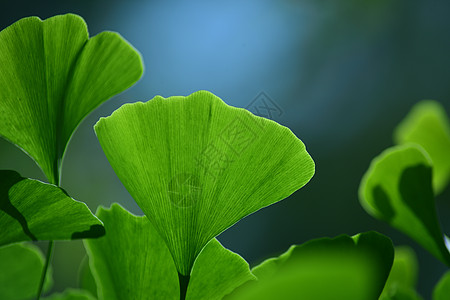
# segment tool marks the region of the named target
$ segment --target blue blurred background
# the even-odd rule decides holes
[[[372,158],[392,144],[392,131],[415,103],[422,99],[440,100],[450,114],[450,2],[446,0],[421,1],[415,0],[321,0],[183,1],[87,1],[1,1],[0,6],[0,29],[21,18],[34,15],[44,18],[71,11],[85,17],[91,36],[105,30],[117,31],[141,52],[146,68],[144,76],[135,86],[101,106],[82,123],[70,142],[64,163],[62,185],[72,197],[88,204],[93,212],[100,205],[108,206],[117,201],[134,213],[142,213],[119,181],[104,156],[92,128],[99,117],[109,115],[124,103],[149,100],[155,96],[187,95],[198,90],[209,90],[232,106],[247,107],[254,101],[266,101],[278,109],[269,117],[291,129],[306,145],[316,164],[316,174],[310,183],[287,199],[247,217],[219,236],[219,240],[227,247],[243,256],[253,265],[269,256],[279,254],[295,243],[301,243],[313,238],[375,230],[390,236],[396,245],[412,245],[419,258],[419,292],[428,299],[433,286],[447,268],[408,238],[366,214],[358,202],[358,185]],[[55,291],[77,286],[77,267],[85,254],[81,241],[57,242],[53,262]],[[0,169],[16,169],[24,176],[45,180],[39,169],[30,158],[4,140],[0,140]],[[450,233],[450,188],[436,199],[444,232]]]

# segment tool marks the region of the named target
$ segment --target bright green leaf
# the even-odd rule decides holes
[[[43,298],[43,300],[93,300],[97,299],[93,297],[88,291],[72,289],[68,289],[61,293],[57,293],[53,294],[48,297]]]
[[[394,262],[380,300],[409,299],[413,300],[422,298],[415,292],[418,270],[418,264],[416,256],[414,252],[410,247],[403,246],[401,247],[395,247],[395,253]]]
[[[171,255],[164,242],[146,217],[138,217],[131,214],[117,204],[113,204],[110,209],[99,208],[98,215],[104,222],[108,234],[104,237],[94,240],[85,240],[85,244],[89,257],[90,267],[97,284],[99,299],[179,299],[180,295],[178,274]],[[197,300],[204,300],[221,299],[237,287],[254,278],[249,269],[248,263],[238,255],[224,248],[217,240],[213,239],[202,251],[195,262],[189,281],[186,299]],[[90,277],[84,270],[84,277]],[[84,286],[92,286],[91,283]]]
[[[438,283],[435,287],[433,293],[433,300],[448,300],[450,296],[450,271],[447,271],[441,278]]]
[[[432,171],[431,162],[425,151],[418,146],[411,144],[389,148],[373,160],[369,169],[364,176],[361,183],[359,193],[361,203],[367,212],[377,218],[384,220],[394,227],[405,233],[415,240],[439,259],[450,266],[450,254],[445,245],[443,236],[437,216],[432,186]]]
[[[83,240],[89,257],[89,264],[97,286],[97,295],[100,300],[131,299],[179,299],[178,278],[175,266],[165,244],[146,217],[138,217],[131,214],[117,204],[113,204],[110,209],[99,208],[97,215],[103,220],[107,234],[99,239]]]
[[[0,135],[20,147],[37,162],[51,183],[57,184],[59,180],[58,176],[62,158],[67,144],[76,127],[88,113],[105,101],[129,87],[139,79],[143,71],[140,56],[120,35],[110,32],[102,32],[89,40],[86,24],[81,17],[71,14],[66,14],[53,17],[43,21],[36,17],[23,18],[0,32]]]
[[[246,282],[256,279],[250,271],[248,263],[239,255],[228,250],[221,245],[217,239],[212,239],[205,247],[199,255],[194,264],[191,275],[191,279],[189,283],[187,292],[186,299],[197,300],[201,299],[208,300],[219,300]]]
[[[80,288],[89,292],[95,297],[97,297],[97,287],[96,283],[89,266],[89,259],[87,255],[83,258],[83,259],[80,265],[78,275],[78,284]]]
[[[373,232],[368,232],[351,237],[343,235],[332,239],[328,238],[316,239],[301,245],[291,247],[288,251],[277,258],[268,259],[251,271],[258,277],[258,282],[248,284],[235,291],[228,299],[238,300],[265,299],[299,299],[318,300],[327,299],[366,300],[377,299],[382,291],[391,267],[394,253],[391,241],[383,235]]]
[[[229,106],[209,92],[201,91],[186,97],[172,97],[165,99],[159,96],[146,103],[126,104],[106,118],[101,118],[95,127],[96,132],[106,156],[119,178],[153,224],[168,246],[179,272],[184,275],[189,274],[195,259],[205,245],[214,237],[244,217],[262,208],[285,198],[306,184],[314,174],[314,163],[302,143],[289,129],[269,120],[256,116],[245,110]]]
[[[44,257],[39,248],[31,244],[15,244],[2,247],[0,247],[0,299],[17,300],[29,299],[36,296],[40,282],[43,268],[44,266]],[[47,290],[52,286],[51,273],[47,275],[46,283],[43,290]]]
[[[416,143],[423,147],[429,154],[433,163],[433,186],[436,193],[441,192],[446,186],[450,179],[450,122],[442,105],[435,101],[427,100],[415,105],[407,116],[399,125],[396,129],[394,134],[394,138],[397,144],[412,143]]]
[[[36,180],[21,177],[18,172],[6,170],[0,170],[0,228],[6,229],[0,234],[0,246],[15,242],[31,240],[62,240],[99,237],[105,233],[104,229],[100,220],[93,215],[85,204],[74,200],[70,197],[59,187]]]

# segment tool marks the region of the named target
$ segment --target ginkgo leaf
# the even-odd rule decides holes
[[[89,209],[84,203],[76,201],[69,196],[59,187],[36,180],[21,177],[18,172],[7,170],[0,170],[0,228],[4,229],[0,235],[0,246],[15,242],[31,240],[61,240],[87,238],[92,238],[102,236],[105,232],[101,221],[91,213]]]
[[[379,219],[386,221],[392,226],[405,233],[415,240],[436,257],[450,266],[450,254],[445,244],[443,234],[438,219],[435,206],[432,183],[432,163],[426,152],[419,145],[410,144],[389,148],[373,160],[360,185],[359,196],[362,205],[368,213]]]
[[[342,235],[335,238],[324,238],[309,241],[301,245],[295,245],[279,257],[269,259],[254,268],[252,272],[258,278],[258,282],[251,282],[238,289],[226,299],[234,300],[297,299],[319,300],[326,299],[366,300],[377,299],[382,291],[392,265],[394,252],[392,244],[389,238],[375,232],[360,233],[353,237]]]
[[[159,96],[145,103],[125,104],[109,117],[100,119],[95,128],[100,143],[111,165],[124,185],[166,242],[180,274],[188,275],[197,256],[205,245],[214,237],[244,217],[262,208],[285,198],[306,184],[314,174],[314,162],[307,152],[303,143],[288,129],[270,120],[255,116],[246,110],[226,105],[221,99],[206,91],[200,91],[186,97],[172,97],[165,99]]]
[[[416,256],[413,250],[409,247],[405,246],[395,247],[395,255],[393,265],[384,289],[382,295],[380,296],[380,300],[402,299],[409,300],[417,300],[422,299],[415,290],[416,286],[418,271],[418,264]]]
[[[103,32],[89,39],[86,24],[81,17],[71,14],[54,16],[43,21],[36,17],[28,17],[18,21],[0,32],[0,135],[24,150],[41,168],[51,183],[58,184],[61,162],[67,143],[77,126],[86,115],[103,102],[129,87],[139,79],[143,71],[140,55],[117,33]]]
[[[450,271],[447,271],[441,278],[435,287],[433,291],[433,300],[446,300],[449,298],[450,292]]]
[[[450,179],[450,121],[442,105],[435,101],[429,100],[425,100],[415,105],[405,119],[399,124],[394,133],[394,138],[397,144],[413,143],[417,143],[425,149],[433,162],[433,186],[436,193],[441,192],[446,186]]]
[[[0,247],[0,299],[15,300],[19,300],[30,299],[36,295],[40,282],[44,265],[44,256],[38,247],[28,243],[23,243],[21,244],[16,244]],[[53,283],[51,273],[50,271],[46,277],[46,281],[44,287],[45,291],[49,289]]]
[[[139,217],[131,214],[117,204],[113,204],[110,209],[99,208],[97,215],[104,221],[107,235],[101,238],[84,241],[89,258],[89,264],[92,275],[86,270],[80,273],[82,277],[80,281],[85,283],[81,287],[92,289],[91,275],[94,278],[98,296],[100,300],[129,299],[180,299],[179,277],[171,255],[165,243],[145,216]],[[197,300],[206,300],[221,299],[237,287],[254,278],[250,271],[248,264],[238,255],[224,248],[217,240],[213,239],[203,250],[198,257],[188,280],[187,293],[184,289],[184,295],[186,299]]]

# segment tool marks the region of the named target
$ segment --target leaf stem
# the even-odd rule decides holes
[[[178,272],[179,281],[180,293],[180,300],[185,300],[190,277],[189,275],[185,276]]]
[[[54,241],[50,239],[47,250],[46,259],[44,267],[42,274],[38,292],[37,296],[37,300],[39,300],[41,296],[42,291],[44,286],[47,273],[51,258],[53,250]]]

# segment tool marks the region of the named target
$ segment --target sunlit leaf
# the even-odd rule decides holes
[[[409,143],[416,143],[423,147],[428,153],[433,163],[433,185],[435,192],[440,193],[446,186],[450,179],[450,121],[442,105],[435,101],[427,100],[416,104],[408,115],[399,125],[396,129],[394,136],[395,141],[400,144]]]
[[[41,299],[46,300],[96,300],[96,298],[91,295],[88,291],[72,289],[68,289],[61,293],[55,293],[47,297]]]
[[[187,292],[186,299],[192,299],[219,300],[246,282],[256,279],[254,275],[250,272],[249,265],[241,256],[226,249],[216,239],[212,239],[206,246],[199,255],[194,264]]]
[[[269,120],[255,116],[243,109],[231,107],[209,92],[201,91],[186,97],[172,97],[165,99],[159,96],[146,103],[125,104],[109,117],[100,119],[95,128],[102,147],[109,161],[119,178],[153,224],[168,246],[179,272],[184,275],[189,274],[195,259],[205,245],[218,234],[244,217],[262,208],[285,198],[306,184],[314,174],[314,163],[302,143],[289,129]]]
[[[391,241],[383,235],[373,232],[368,232],[351,237],[343,235],[332,239],[328,238],[313,240],[301,245],[291,247],[287,252],[276,258],[268,259],[251,271],[259,278],[257,282],[248,284],[238,289],[226,299],[240,300],[263,299],[301,299],[316,300],[328,299],[365,300],[378,299],[388,276],[393,260],[393,247]]]
[[[21,177],[18,172],[6,170],[0,170],[0,228],[4,229],[0,235],[0,246],[15,242],[31,240],[60,240],[87,238],[92,238],[102,236],[105,232],[101,221],[91,213],[87,206],[83,203],[76,201],[70,197],[59,187],[36,180]]]
[[[14,244],[3,247],[0,247],[0,299],[11,300],[19,300],[30,299],[36,296],[40,282],[43,268],[44,266],[44,258],[39,248],[31,244]],[[46,283],[44,286],[44,290],[48,290],[52,285],[51,272],[48,272],[46,279]]]
[[[433,293],[433,300],[448,300],[450,295],[450,271],[447,271],[441,278],[435,287]]]
[[[405,245],[401,247],[395,247],[395,253],[394,262],[380,300],[391,300],[397,299],[414,300],[422,299],[415,290],[416,286],[418,271],[418,264],[416,256],[413,250]]]
[[[91,271],[96,282],[99,299],[179,299],[180,295],[178,274],[169,250],[162,239],[145,216],[139,217],[131,214],[115,203],[110,209],[99,208],[98,216],[104,221],[107,235],[99,239],[84,241],[89,257]],[[217,240],[213,239],[203,250],[198,257],[195,263],[188,283],[186,299],[195,300],[203,300],[221,299],[237,287],[247,281],[254,279],[247,263],[238,255],[224,248]],[[88,272],[84,271],[84,276],[89,277]],[[82,282],[90,282],[87,277]],[[92,284],[88,283],[83,288]]]
[[[389,148],[373,160],[369,169],[364,176],[361,183],[359,193],[361,203],[367,212],[377,218],[385,221],[394,227],[405,233],[415,240],[439,259],[450,266],[450,254],[445,245],[443,235],[437,217],[432,185],[432,168],[431,161],[424,150],[418,146],[412,144]]]
[[[56,184],[59,180],[58,176],[62,158],[67,144],[76,127],[85,116],[104,101],[129,87],[139,79],[142,73],[142,64],[139,54],[118,34],[110,32],[102,32],[89,40],[86,24],[81,17],[71,14],[66,14],[53,17],[43,21],[36,17],[23,18],[0,32],[0,135],[18,146],[34,159],[41,168],[50,182]]]
[[[109,300],[120,299],[175,299],[179,298],[178,278],[175,266],[165,244],[155,231],[146,217],[138,217],[131,214],[117,204],[113,204],[110,209],[99,208],[97,215],[104,223],[107,235],[99,239],[83,240],[89,257],[89,264],[97,286],[97,294],[99,299]]]

